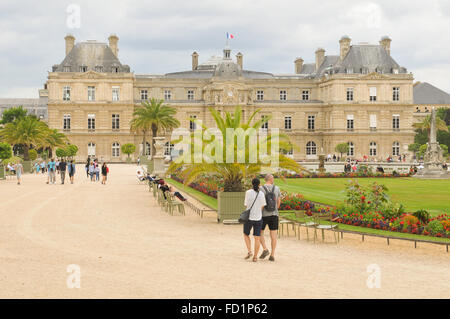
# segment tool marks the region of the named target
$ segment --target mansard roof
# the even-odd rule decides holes
[[[426,82],[419,83],[413,86],[413,94],[414,104],[431,104],[429,105],[438,104],[450,104],[450,95],[442,90]]]
[[[127,65],[123,65],[115,55],[109,46],[105,43],[93,41],[77,43],[67,55],[61,64],[53,66],[53,72],[64,72],[64,67],[70,67],[70,72],[79,72],[81,67],[87,67],[87,70],[94,70],[95,72],[97,66],[102,67],[102,72],[112,72],[112,67],[118,67],[120,72],[130,72],[130,67]]]

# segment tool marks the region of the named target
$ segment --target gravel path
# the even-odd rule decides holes
[[[186,216],[171,216],[161,211],[147,186],[138,183],[135,175],[136,165],[111,165],[108,185],[87,181],[82,166],[78,166],[75,185],[45,185],[45,175],[25,175],[19,187],[14,180],[0,181],[0,298],[7,298],[251,298],[450,298],[450,255],[444,247],[424,244],[415,249],[411,243],[395,241],[388,247],[383,239],[369,238],[362,244],[359,236],[348,236],[339,244],[316,244],[292,238],[280,239],[276,262],[262,261],[255,264],[242,259],[246,253],[240,226],[228,226],[217,224],[215,216],[210,215],[202,219],[188,209]],[[69,289],[66,282],[69,275],[67,267],[74,264],[79,266],[81,271],[81,288]],[[367,266],[375,264],[380,268],[381,288],[369,289],[366,282],[369,276]]]

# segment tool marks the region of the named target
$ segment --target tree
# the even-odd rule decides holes
[[[15,145],[19,144],[23,145],[24,154],[24,158],[27,162],[29,160],[29,156],[28,152],[31,146],[38,147],[43,145],[46,134],[48,131],[48,126],[43,122],[39,121],[36,117],[26,116],[26,117],[17,119],[13,122],[7,123],[4,128],[0,130],[0,138],[1,138],[8,143]]]
[[[65,149],[61,148],[57,148],[55,152],[56,156],[60,158],[63,158],[68,156],[67,153],[67,151]]]
[[[34,149],[30,149],[29,152],[29,159],[32,161],[36,160],[38,155],[37,151]]]
[[[27,116],[27,111],[23,109],[22,105],[17,107],[13,107],[4,111],[2,115],[2,119],[0,120],[0,124],[5,124],[14,122],[15,120],[23,118]]]
[[[124,153],[128,155],[129,158],[130,156],[130,154],[134,153],[136,149],[136,146],[134,144],[130,143],[126,143],[121,146],[121,150],[123,154]]]
[[[1,164],[2,160],[8,159],[12,157],[12,149],[10,144],[6,143],[4,143],[0,142],[0,162]]]
[[[349,146],[348,143],[340,143],[336,145],[335,150],[336,152],[340,153],[340,157],[342,158],[342,154],[347,154],[349,150]]]
[[[431,125],[431,115],[429,115],[425,118],[424,118],[422,122],[414,123],[413,122],[413,127],[418,130],[425,131],[429,134],[430,133]],[[445,121],[438,116],[436,116],[436,130],[439,131],[444,131],[448,132],[448,129],[446,124]]]
[[[259,120],[253,121],[260,110],[257,110],[252,114],[247,122],[242,122],[242,110],[237,106],[234,113],[226,112],[223,117],[218,111],[212,108],[209,109],[216,124],[220,136],[217,140],[216,137],[212,138],[210,143],[205,143],[196,139],[196,135],[191,134],[191,140],[188,145],[188,151],[183,153],[179,160],[172,162],[167,173],[180,173],[186,185],[196,180],[200,175],[207,174],[216,176],[223,180],[224,188],[224,192],[239,192],[243,191],[243,184],[249,181],[249,178],[259,175],[263,167],[271,167],[270,161],[266,161],[259,156],[261,150],[267,144],[266,152],[270,152],[273,142],[275,147],[277,137],[279,141],[278,146],[281,151],[291,149],[293,146],[286,135],[282,134],[271,134],[267,133],[267,137],[261,138],[258,143],[255,139],[252,140],[249,135],[245,135],[243,148],[237,147],[238,143],[226,134],[228,129],[241,130],[254,129],[256,132],[269,118],[264,117]],[[292,159],[280,153],[276,155],[279,162],[278,167],[288,170],[299,172],[305,170],[299,164]],[[190,156],[196,156],[196,145],[202,145],[202,155],[200,160],[189,161],[185,159]],[[231,163],[227,159],[227,154],[229,154],[233,148],[235,157]],[[235,159],[238,153],[244,158],[241,162]],[[202,126],[203,133],[207,132],[208,128]],[[256,153],[256,158],[251,159],[250,155],[254,156]],[[216,143],[219,141],[224,143]],[[172,141],[176,143],[179,141]]]
[[[68,141],[68,140],[65,134],[61,133],[56,129],[47,129],[45,133],[44,139],[42,145],[40,146],[47,148],[49,151],[49,158],[51,158],[53,154],[53,149],[56,147],[65,147]]]
[[[419,153],[421,157],[424,156],[424,155],[426,151],[428,146],[426,145],[428,144],[424,144],[420,146],[419,149]]]
[[[146,134],[150,129],[152,133],[152,142],[151,144],[152,150],[152,154],[155,154],[154,142],[153,138],[157,136],[158,130],[162,129],[169,130],[179,127],[180,123],[174,116],[176,113],[176,109],[163,104],[164,100],[158,100],[153,98],[149,101],[143,101],[139,107],[135,110],[130,124],[133,131],[142,131],[143,135],[143,151],[142,155],[145,155],[146,143]]]
[[[446,157],[448,156],[448,150],[449,150],[447,145],[441,144],[440,145],[440,146],[443,152],[443,156]]]
[[[408,150],[411,152],[414,152],[415,153],[419,151],[420,146],[421,145],[417,143],[413,143],[408,146]]]
[[[71,158],[73,159],[74,155],[75,157],[78,151],[78,147],[77,146],[73,144],[70,144],[65,148],[66,156]]]

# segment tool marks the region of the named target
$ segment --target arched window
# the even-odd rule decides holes
[[[376,142],[370,142],[370,146],[369,151],[370,156],[376,156],[377,154],[377,146]]]
[[[354,156],[354,146],[353,142],[348,142],[348,146],[349,146],[347,155],[350,156]]]
[[[170,156],[174,147],[174,144],[171,144],[168,142],[165,143],[164,151],[164,155],[166,156]]]
[[[88,156],[95,156],[96,152],[96,147],[95,143],[91,142],[89,143],[88,144]]]
[[[114,142],[112,145],[112,157],[119,157],[120,155],[120,144],[118,142]]]
[[[316,155],[316,146],[315,142],[311,141],[309,141],[306,145],[306,155]]]
[[[397,156],[400,155],[400,143],[397,141],[396,140],[393,144],[392,152],[393,156]]]

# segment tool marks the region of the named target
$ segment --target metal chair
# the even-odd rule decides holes
[[[327,213],[325,214],[318,214],[314,217],[314,221],[316,224],[314,227],[314,243],[316,238],[318,239],[317,232],[319,230],[321,231],[322,239],[323,243],[325,240],[325,236],[324,232],[325,230],[329,230],[333,232],[334,237],[336,244],[339,242],[339,234],[337,233],[338,225],[337,223],[333,224],[331,213]],[[323,224],[321,223],[321,221],[326,221],[329,223]]]

